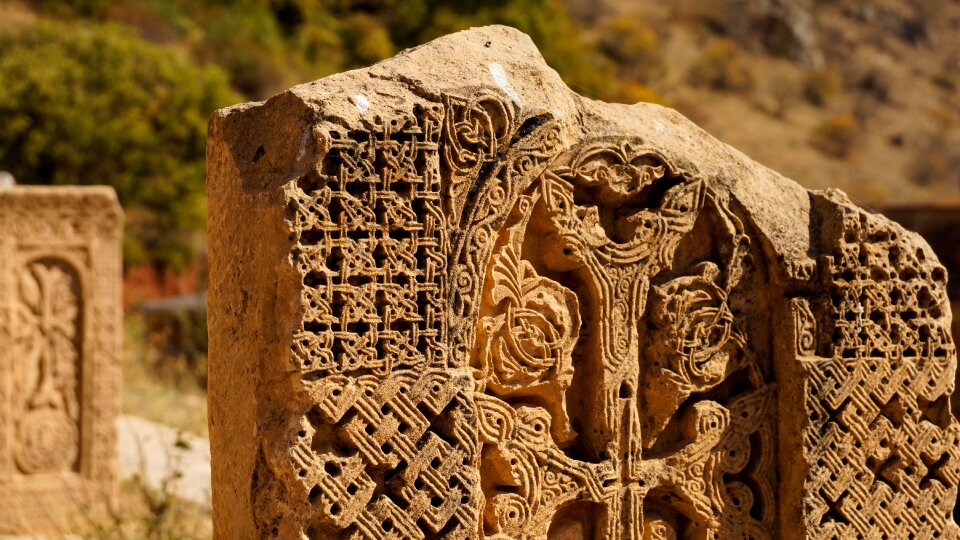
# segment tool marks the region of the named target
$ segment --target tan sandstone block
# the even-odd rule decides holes
[[[838,191],[808,191],[723,144],[674,111],[654,104],[607,104],[579,97],[545,63],[528,37],[508,27],[486,27],[449,35],[373,66],[293,88],[268,100],[220,110],[211,119],[208,152],[210,287],[210,401],[215,533],[218,538],[698,538],[957,538],[951,517],[960,471],[957,422],[949,408],[956,364],[943,267],[920,237],[857,207]]]
[[[86,524],[84,514],[94,515],[114,497],[116,470],[116,439],[114,422],[120,406],[121,313],[121,258],[122,212],[111,187],[22,187],[0,189],[0,534],[66,534]]]

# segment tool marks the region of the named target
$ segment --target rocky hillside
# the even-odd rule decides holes
[[[666,5],[652,0],[606,0],[599,9],[591,0],[571,0],[571,11],[607,50],[622,50],[626,59],[643,57],[642,67],[634,71],[636,80],[656,96],[685,113],[715,135],[763,163],[812,188],[838,186],[863,203],[960,202],[960,0],[679,0]]]

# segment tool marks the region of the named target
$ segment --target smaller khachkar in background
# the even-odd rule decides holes
[[[113,498],[116,472],[115,418],[119,408],[119,365],[121,350],[121,258],[122,212],[112,189],[103,187],[29,187],[0,189],[0,534],[62,533],[78,522],[78,510],[89,511]]]

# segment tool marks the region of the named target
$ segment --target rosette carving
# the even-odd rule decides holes
[[[694,267],[690,275],[674,279],[660,286],[653,287],[649,307],[650,318],[656,326],[653,330],[654,349],[661,349],[656,357],[668,359],[669,367],[685,383],[700,388],[709,387],[718,383],[730,372],[731,362],[730,341],[739,346],[743,344],[743,337],[734,329],[734,319],[727,302],[727,293],[718,285],[720,270],[715,263],[705,262]]]
[[[570,373],[569,357],[577,337],[579,325],[578,301],[573,292],[552,280],[538,275],[530,263],[518,259],[514,250],[507,248],[498,258],[493,270],[495,289],[491,292],[494,302],[503,306],[503,314],[484,318],[481,327],[487,343],[485,364],[489,370],[488,388],[499,394],[510,394],[542,381],[552,373],[558,373],[564,380]]]

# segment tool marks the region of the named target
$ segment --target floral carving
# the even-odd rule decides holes
[[[495,303],[503,305],[504,314],[484,318],[481,324],[487,339],[484,364],[489,372],[488,385],[497,392],[508,393],[541,381],[552,370],[569,376],[570,355],[577,337],[579,322],[576,297],[572,292],[553,280],[538,276],[529,262],[518,260],[515,250],[508,248],[498,257],[493,269],[494,289],[491,294]]]
[[[578,299],[572,291],[553,280],[539,275],[529,261],[520,259],[518,243],[527,222],[525,218],[509,234],[510,241],[494,256],[490,272],[492,285],[489,291],[489,302],[494,314],[480,317],[478,336],[479,350],[476,375],[481,390],[486,389],[498,396],[539,396],[552,413],[554,434],[559,441],[567,441],[572,435],[565,407],[565,394],[571,383],[573,374],[571,355],[579,335],[580,319]],[[533,204],[529,197],[520,205],[529,212]]]
[[[550,415],[541,407],[513,406],[498,398],[478,393],[475,397],[479,422],[480,439],[485,444],[480,465],[486,480],[484,516],[486,538],[500,540],[530,540],[545,538],[557,508],[579,500],[600,502],[612,496],[613,471],[608,463],[588,464],[572,459],[559,449],[549,434]]]

